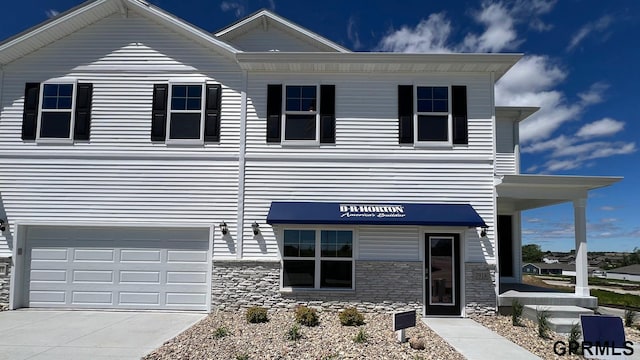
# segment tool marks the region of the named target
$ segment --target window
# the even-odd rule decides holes
[[[336,230],[284,230],[283,247],[283,268],[282,283],[283,287],[299,288],[332,289],[340,288],[353,289],[353,238],[352,231]]]
[[[198,144],[220,141],[220,120],[221,84],[189,83],[175,82],[168,84],[155,84],[153,94],[151,140],[177,144]]]
[[[283,85],[268,85],[267,98],[267,121],[266,134],[268,143],[281,143],[299,145],[328,144],[335,143],[335,85],[285,85],[283,97]]]
[[[25,88],[25,96],[22,129],[22,140],[36,140],[46,142],[70,142],[76,140],[89,140],[92,93],[93,85],[89,83],[79,83],[74,79],[63,78],[51,80],[43,83],[26,83]]]
[[[202,141],[204,129],[203,114],[203,84],[181,84],[177,85],[171,85],[170,90],[170,105],[168,127],[168,138],[172,140],[193,140]]]
[[[425,86],[399,85],[398,90],[399,138],[400,144],[429,145],[456,145],[468,143],[467,114],[466,86]]]
[[[416,90],[417,113],[415,126],[417,135],[416,142],[435,142],[448,143],[450,138],[449,129],[450,129],[449,104],[449,91],[448,87],[417,87]]]

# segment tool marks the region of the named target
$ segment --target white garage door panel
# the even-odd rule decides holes
[[[27,282],[30,307],[101,308],[199,310],[207,310],[207,296],[209,288],[209,233],[207,229],[160,229],[49,227],[28,227],[26,246],[28,265]]]

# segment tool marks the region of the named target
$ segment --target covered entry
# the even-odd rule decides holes
[[[210,295],[210,281],[209,228],[104,227],[53,226],[26,226],[22,229],[21,261],[22,267],[20,283],[15,286],[21,286],[14,301],[14,307],[65,308],[71,309],[92,308],[103,309],[208,310]]]

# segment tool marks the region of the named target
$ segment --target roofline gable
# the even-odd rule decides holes
[[[92,23],[119,12],[124,16],[131,10],[141,15],[155,20],[167,27],[199,42],[212,47],[230,58],[234,58],[239,51],[232,46],[221,40],[216,38],[209,33],[143,0],[89,0],[56,16],[15,35],[0,43],[0,65],[5,65],[14,61],[77,31]]]
[[[322,36],[276,14],[266,9],[262,9],[254,13],[229,25],[218,31],[214,35],[221,38],[234,38],[239,35],[233,35],[236,33],[241,33],[255,26],[268,26],[270,20],[284,31],[307,40],[320,46],[338,52],[347,53],[351,51]]]

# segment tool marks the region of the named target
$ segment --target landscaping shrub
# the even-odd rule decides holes
[[[426,347],[426,343],[424,338],[420,337],[411,337],[409,340],[410,347],[415,350],[424,350]]]
[[[359,326],[364,324],[364,317],[355,307],[351,307],[346,309],[339,313],[339,318],[342,325],[347,326]]]
[[[543,310],[539,311],[537,310],[536,312],[536,316],[538,324],[538,336],[541,338],[545,339],[549,339],[549,335],[548,333],[550,329],[549,320],[548,322],[549,315],[547,311]]]
[[[517,300],[513,300],[512,303],[512,325],[515,326],[523,326],[521,316],[522,318],[523,308],[524,306]]]
[[[249,360],[249,355],[247,354],[238,354],[240,355],[236,355],[236,360]]]
[[[578,343],[580,342],[581,334],[581,330],[580,323],[575,323],[570,330],[570,332],[568,336],[568,342],[570,347],[572,343]],[[576,354],[580,355],[581,350],[580,347],[579,347],[575,350]]]
[[[635,311],[631,309],[625,309],[624,318],[624,325],[627,327],[632,327],[637,315]]]
[[[354,337],[353,341],[356,343],[366,343],[368,338],[368,336],[366,333],[366,332],[363,327],[360,327],[358,332],[356,336]]]
[[[230,335],[230,333],[228,329],[226,327],[222,326],[216,329],[213,334],[214,338],[218,338],[217,339]]]
[[[255,306],[250,308],[249,308],[246,313],[246,318],[249,323],[263,323],[268,321],[267,311],[264,307]]]
[[[316,310],[305,306],[298,306],[295,311],[295,319],[297,323],[307,326],[312,327],[317,326],[319,323],[318,315]]]
[[[294,341],[295,341],[299,340],[302,336],[300,329],[300,325],[296,323],[288,330],[286,336],[287,340]]]

